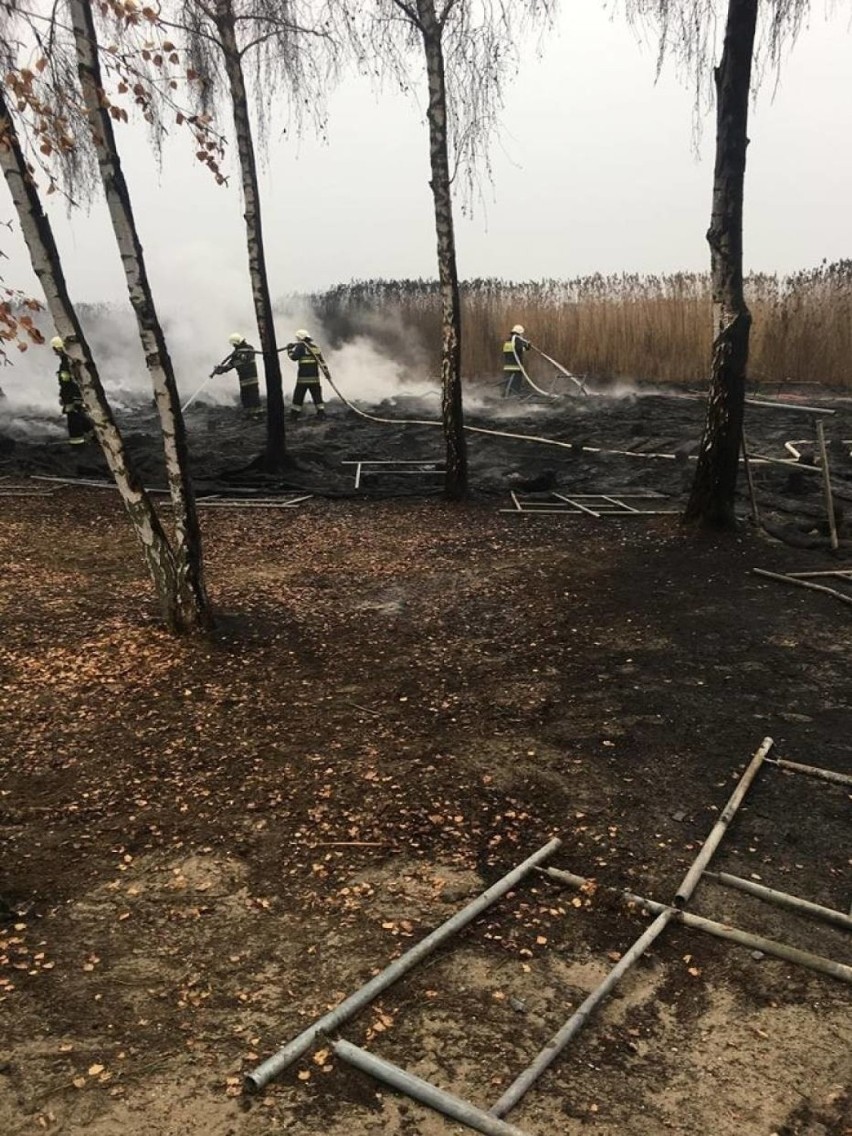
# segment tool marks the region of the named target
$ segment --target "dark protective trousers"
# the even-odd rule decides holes
[[[307,381],[303,380],[296,383],[292,399],[292,408],[295,413],[299,413],[303,405],[307,393],[310,393],[313,402],[317,410],[324,410],[323,398],[320,379]]]
[[[255,410],[261,408],[261,401],[259,391],[259,380],[257,376],[247,378],[239,377],[241,407],[246,410]]]
[[[522,393],[524,384],[524,377],[522,372],[517,370],[504,370],[505,385],[503,397],[507,398],[516,394],[519,395]]]
[[[66,412],[69,444],[84,444],[92,434],[92,427],[88,417],[83,410],[73,407]]]

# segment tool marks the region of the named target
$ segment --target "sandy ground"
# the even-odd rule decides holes
[[[484,406],[471,422],[571,442],[571,449],[472,436],[473,501],[456,508],[431,495],[427,476],[368,477],[357,492],[349,459],[440,460],[440,430],[372,425],[335,413],[324,426],[308,419],[290,434],[295,466],[286,484],[265,485],[245,470],[264,429],[225,408],[201,408],[188,420],[201,493],[308,491],[315,495],[296,510],[204,509],[207,572],[219,622],[210,641],[176,643],[158,628],[132,536],[113,492],[32,481],[30,475],[100,477],[98,457],[71,453],[42,418],[6,424],[0,492],[49,492],[49,496],[1,496],[0,704],[0,1131],[149,1136],[295,1134],[433,1136],[461,1129],[315,1050],[258,1098],[241,1097],[241,1074],[555,834],[564,841],[553,865],[668,900],[763,736],[773,736],[777,755],[849,773],[849,609],[832,598],[757,579],[750,568],[811,572],[850,564],[830,554],[818,477],[792,468],[759,469],[768,520],[788,539],[779,542],[745,524],[733,538],[690,537],[672,517],[511,516],[509,490],[539,485],[531,500],[582,493],[654,492],[682,504],[703,412],[697,400],[650,395],[552,405]],[[527,1134],[839,1136],[850,1131],[850,996],[840,982],[676,926],[666,931],[509,1119]],[[342,1031],[344,1036],[485,1107],[492,1103],[648,924],[598,891],[583,898],[534,876]],[[841,910],[850,909],[849,793],[842,787],[764,767],[713,865]],[[704,881],[692,909],[849,964],[849,936]],[[752,449],[775,456],[814,434],[807,415],[761,407],[748,418]],[[161,471],[147,407],[122,416],[133,450],[154,482]],[[851,479],[847,404],[828,426],[836,487]],[[581,446],[678,453],[664,460],[595,453]],[[390,416],[426,409],[400,404],[373,409]]]

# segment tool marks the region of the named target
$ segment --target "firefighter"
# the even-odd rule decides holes
[[[298,363],[297,375],[290,414],[292,419],[298,419],[303,407],[306,394],[310,393],[318,418],[325,418],[325,411],[319,371],[325,367],[321,351],[306,329],[298,329],[295,334],[295,342],[288,344],[285,349],[290,359]]]
[[[503,367],[505,383],[503,397],[507,398],[522,391],[525,379],[523,363],[523,355],[530,348],[530,343],[525,337],[525,328],[521,325],[516,323],[512,328],[509,336],[503,344]]]
[[[256,351],[246,340],[242,334],[234,332],[228,338],[233,349],[230,355],[213,370],[213,375],[223,374],[236,368],[239,381],[242,410],[252,413],[259,411],[261,406],[257,365],[255,359]]]
[[[75,376],[77,364],[66,354],[64,340],[58,336],[51,339],[51,346],[59,361],[57,373],[59,384],[59,395],[62,412],[66,417],[69,445],[83,445],[93,437],[92,425],[84,409],[84,405],[79,385]]]

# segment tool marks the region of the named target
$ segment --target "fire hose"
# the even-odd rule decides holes
[[[555,367],[575,384],[583,395],[588,395],[588,391],[583,381],[576,376],[551,357],[544,352],[530,341],[530,348]],[[537,390],[539,389],[532,382],[527,375],[527,382]],[[551,395],[551,397],[559,397],[557,396]]]
[[[539,355],[554,366],[577,386],[583,395],[588,394],[585,384],[572,373],[530,341],[526,341],[529,347]],[[532,389],[541,395],[548,398],[558,398],[563,396],[552,391],[548,392],[537,385],[532,379],[524,366],[515,346],[515,336],[511,339],[513,355],[520,371],[526,381]]]
[[[418,425],[443,427],[444,423],[440,420],[412,420],[380,417],[360,409],[347,399],[332,379],[330,371],[324,359],[317,358],[318,365],[328,383],[346,407],[362,418],[382,424],[397,425]],[[463,424],[463,428],[466,432],[533,442],[576,451],[577,447],[574,443],[561,441],[541,436],[516,433]],[[630,451],[605,449],[601,447],[581,446],[582,451],[590,453],[601,453],[644,458],[661,458],[676,460],[676,455],[672,453],[641,453]]]
[[[347,399],[332,378],[328,365],[322,357],[311,352],[314,357],[323,376],[343,404],[354,413],[367,420],[387,425],[420,425],[443,428],[444,424],[442,420],[405,419],[387,418],[375,415],[361,409]],[[574,443],[561,441],[536,435],[522,434],[462,424],[466,432],[538,443],[571,450],[577,448]],[[610,450],[599,447],[581,446],[583,452],[614,454],[644,458],[662,458],[675,460],[676,455],[672,453],[641,453],[619,450]],[[581,385],[575,377],[566,372],[576,382]],[[195,398],[194,394],[186,405]]]

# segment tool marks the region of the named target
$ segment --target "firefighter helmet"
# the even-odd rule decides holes
[[[62,338],[57,336],[52,338],[50,342],[51,347],[56,350],[64,350],[64,342]]]
[[[511,328],[511,334],[524,335],[525,333],[525,329],[521,324],[517,324]]]
[[[310,333],[304,329],[299,329],[295,332],[295,336],[298,341],[303,341],[311,339]]]
[[[228,339],[229,343],[235,346],[239,345],[245,341],[245,337],[240,333],[234,332],[229,335]]]

